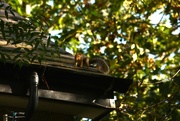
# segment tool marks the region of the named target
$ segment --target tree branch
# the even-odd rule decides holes
[[[161,121],[165,121],[173,112],[177,109],[179,105],[177,105],[172,109],[174,110],[171,110],[164,118],[163,117]]]

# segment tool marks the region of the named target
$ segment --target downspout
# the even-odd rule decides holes
[[[37,73],[35,72],[34,71],[31,75],[30,80],[30,84],[29,95],[29,99],[28,106],[25,112],[25,117],[23,121],[30,121],[31,118],[37,107],[39,99],[38,94],[38,90],[39,78]]]

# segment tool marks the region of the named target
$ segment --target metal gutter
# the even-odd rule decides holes
[[[37,73],[35,72],[33,72],[30,78],[30,89],[29,93],[30,93],[29,97],[29,101],[28,106],[25,112],[25,116],[24,121],[28,121],[30,120],[38,105],[39,98],[38,95],[38,90],[39,78]]]

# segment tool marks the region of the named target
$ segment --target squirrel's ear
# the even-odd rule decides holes
[[[75,56],[79,54],[77,53],[72,54]]]

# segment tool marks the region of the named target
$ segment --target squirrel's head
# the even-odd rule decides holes
[[[82,54],[78,53],[75,55],[75,60],[82,60]]]

